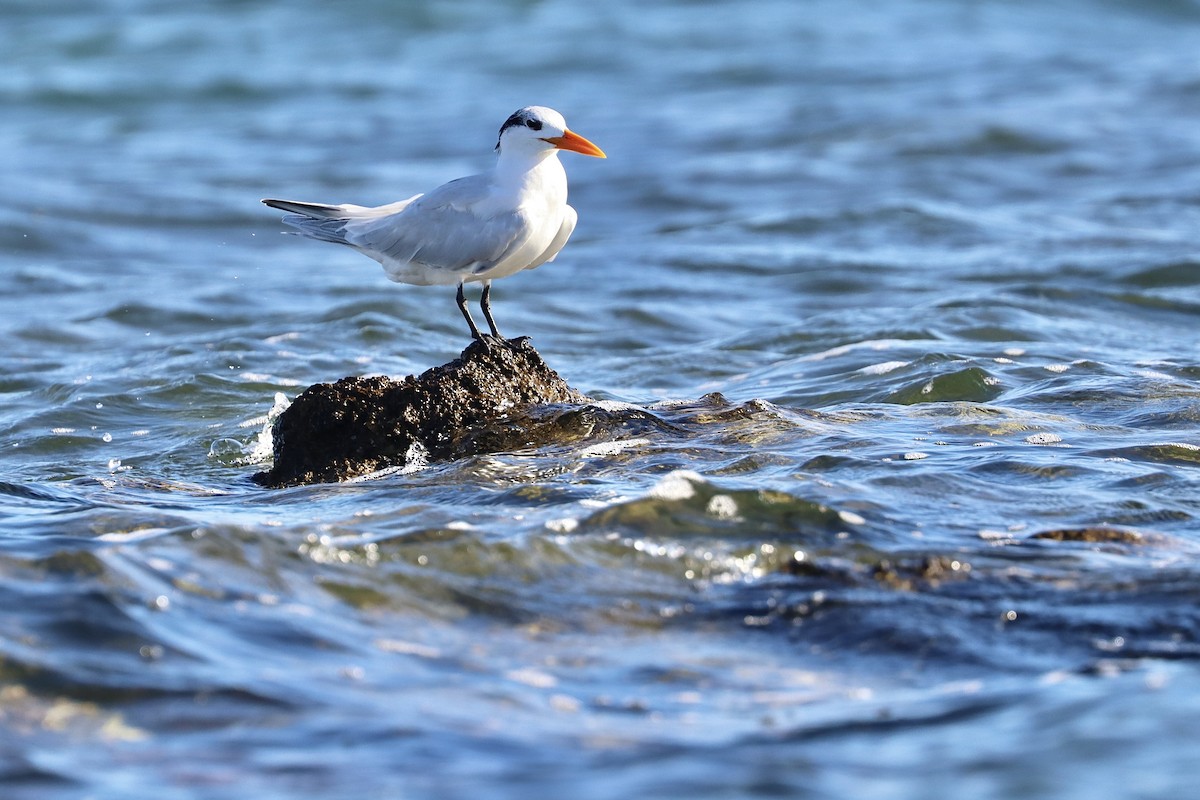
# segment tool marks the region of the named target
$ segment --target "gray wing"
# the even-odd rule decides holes
[[[349,220],[344,237],[347,242],[381,261],[390,272],[408,272],[403,268],[408,264],[450,274],[483,271],[502,259],[528,236],[528,227],[523,217],[516,211],[492,215],[477,210],[489,191],[486,176],[471,176],[456,180],[414,200],[397,213],[371,219]]]
[[[577,212],[568,204],[565,208],[562,223],[558,232],[545,251],[532,263],[525,269],[533,269],[543,264],[554,260],[556,256],[566,244],[577,224]]]

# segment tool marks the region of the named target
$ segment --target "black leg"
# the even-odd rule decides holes
[[[463,283],[459,283],[457,293],[457,304],[470,329],[471,333],[473,339],[481,339],[482,335],[473,320],[469,312],[464,294]]]
[[[491,285],[490,281],[485,281],[480,302],[481,309],[490,329],[492,335],[499,339],[503,339],[492,317],[490,305],[490,297]]]

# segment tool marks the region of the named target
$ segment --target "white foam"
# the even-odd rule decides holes
[[[862,525],[866,522],[865,518],[855,512],[842,510],[838,512],[839,518],[844,522],[854,525]]]
[[[909,365],[912,362],[906,361],[889,361],[867,366],[858,370],[859,373],[869,375],[881,375]]]
[[[512,681],[536,688],[551,688],[556,686],[558,682],[557,678],[546,672],[532,668],[521,668],[505,672],[505,677]]]
[[[731,496],[724,494],[718,494],[709,499],[706,509],[706,513],[718,519],[731,520],[736,518],[738,510],[738,506],[735,500]]]
[[[357,483],[371,481],[393,475],[408,475],[425,469],[428,465],[429,452],[421,442],[415,440],[406,451],[405,464],[391,466],[362,475],[347,479],[345,483]]]
[[[293,331],[268,337],[264,340],[269,344],[278,344],[287,341],[295,340],[300,338],[300,333]]]
[[[273,456],[273,425],[276,419],[291,405],[291,401],[281,391],[274,394],[273,406],[266,416],[254,420],[253,424],[261,423],[262,427],[256,438],[244,447],[246,464],[255,464],[269,461]]]
[[[625,450],[651,443],[648,438],[635,438],[631,439],[597,443],[584,448],[580,452],[580,457],[598,457],[615,455]]]
[[[897,346],[911,343],[893,339],[885,340],[869,340],[837,346],[821,352],[801,357],[799,361],[818,361],[844,355],[855,350],[866,349],[877,351],[887,350]]]
[[[395,639],[376,639],[375,646],[384,652],[415,656],[430,659],[440,658],[442,654],[438,648],[414,642]]]
[[[649,497],[666,500],[683,500],[691,498],[695,495],[694,483],[700,483],[704,480],[698,473],[688,470],[675,470],[666,475],[650,490]]]
[[[153,527],[130,531],[110,532],[98,535],[97,539],[101,541],[113,543],[127,543],[138,542],[157,537],[165,534],[169,532],[169,528]]]
[[[401,474],[409,474],[417,472],[424,469],[428,466],[429,456],[429,451],[420,440],[414,440],[406,452],[405,457],[405,464],[401,471]]]
[[[591,405],[602,410],[615,412],[631,410],[634,411],[642,411],[641,407],[631,403],[613,400],[601,400],[591,404]]]

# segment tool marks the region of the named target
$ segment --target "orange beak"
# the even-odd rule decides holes
[[[545,138],[545,140],[560,149],[572,151],[586,155],[601,158],[606,158],[605,154],[601,149],[584,137],[567,130],[562,136]]]

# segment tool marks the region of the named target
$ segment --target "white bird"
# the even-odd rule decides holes
[[[490,171],[453,180],[428,193],[383,206],[333,205],[264,199],[265,204],[291,213],[282,220],[306,237],[350,246],[381,263],[391,281],[419,285],[458,285],[457,302],[475,340],[483,337],[467,309],[463,286],[465,282],[482,281],[481,309],[493,336],[501,337],[490,311],[490,282],[554,260],[576,227],[577,213],[567,202],[567,178],[557,154],[562,149],[605,159],[603,151],[585,138],[568,130],[563,115],[547,107],[531,106],[516,111],[501,126],[496,147],[499,159]]]

